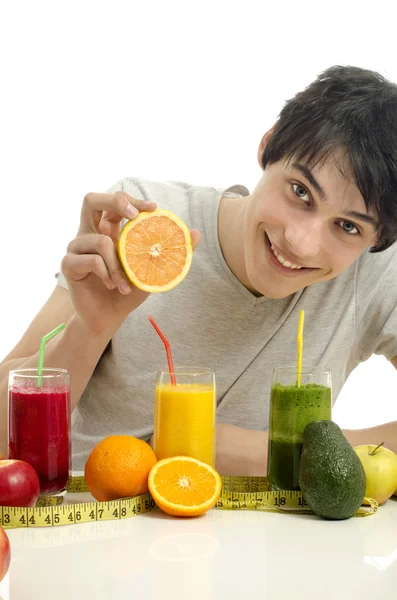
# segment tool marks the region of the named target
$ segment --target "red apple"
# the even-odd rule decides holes
[[[36,472],[31,465],[23,461],[17,460],[0,460],[0,506],[33,507],[37,500],[40,490],[40,483]]]
[[[10,562],[11,555],[10,550],[10,546],[8,537],[5,531],[0,527],[0,581],[2,581],[8,570]]]

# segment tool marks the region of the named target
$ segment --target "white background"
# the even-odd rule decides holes
[[[155,180],[174,179],[218,187],[241,183],[252,189],[261,174],[256,161],[256,148],[264,132],[273,124],[284,101],[313,80],[320,71],[334,64],[351,64],[376,70],[397,82],[395,30],[390,1],[352,1],[314,2],[216,1],[110,1],[16,1],[0,3],[0,81],[1,283],[0,360],[9,352],[53,289],[54,277],[66,247],[76,232],[82,198],[89,191],[104,191],[122,177],[132,175]],[[381,357],[374,357],[353,372],[338,400],[333,418],[343,427],[363,427],[397,419],[397,372]]]

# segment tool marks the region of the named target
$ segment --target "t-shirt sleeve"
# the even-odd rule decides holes
[[[358,264],[356,279],[356,337],[355,342],[357,358],[361,362],[365,361],[373,354],[383,355],[390,361],[397,353],[397,244],[395,244],[380,254],[368,254],[363,261]]]
[[[68,285],[66,280],[62,272],[61,267],[60,269],[55,275],[57,285],[66,289],[68,289]],[[114,194],[115,193],[123,190],[123,180],[121,179],[106,191],[106,193]]]

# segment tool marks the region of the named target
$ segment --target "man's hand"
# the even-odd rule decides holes
[[[89,332],[96,334],[106,331],[111,337],[128,315],[134,310],[148,297],[148,293],[138,289],[129,282],[123,270],[117,254],[117,243],[122,219],[133,219],[142,211],[154,211],[157,207],[157,203],[136,199],[124,192],[118,192],[114,194],[105,194],[90,193],[85,196],[81,212],[81,220],[77,236],[70,242],[62,262],[62,271],[67,281],[71,299],[77,314]],[[193,249],[197,246],[200,235],[197,230],[191,231]]]

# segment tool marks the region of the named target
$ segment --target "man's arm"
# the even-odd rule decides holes
[[[8,456],[7,444],[8,398],[8,375],[10,370],[24,368],[37,367],[39,346],[42,337],[61,323],[66,322],[66,328],[46,344],[45,359],[45,365],[65,368],[69,371],[71,379],[71,404],[72,410],[79,400],[82,393],[113,333],[107,331],[102,334],[93,334],[88,331],[84,324],[74,311],[69,292],[61,287],[57,286],[43,307],[35,317],[20,341],[10,353],[0,364],[0,452]]]
[[[366,429],[350,430],[344,430],[344,434],[352,446],[364,445],[365,444],[377,445],[384,441],[384,446],[397,454],[397,421]],[[397,356],[389,360],[397,370]]]
[[[363,444],[377,445],[384,442],[384,446],[397,454],[397,421],[384,424],[374,427],[366,429],[348,430],[344,430],[344,433],[349,442],[352,446],[365,445]],[[389,360],[397,370],[397,356]]]
[[[343,432],[350,444],[354,447],[360,445],[370,444],[371,445],[378,445],[384,442],[384,446],[397,454],[397,421],[395,421],[370,428],[353,430],[343,430]]]
[[[217,422],[216,427],[216,469],[222,475],[266,476],[267,471],[267,460],[268,432],[264,431],[247,429],[224,423]]]
[[[265,476],[267,472],[267,458],[268,432],[248,429],[218,422],[216,433],[216,468],[221,475],[236,475]],[[383,441],[385,446],[397,454],[397,421],[366,429],[348,430],[342,430],[352,447],[367,444],[379,445]]]

